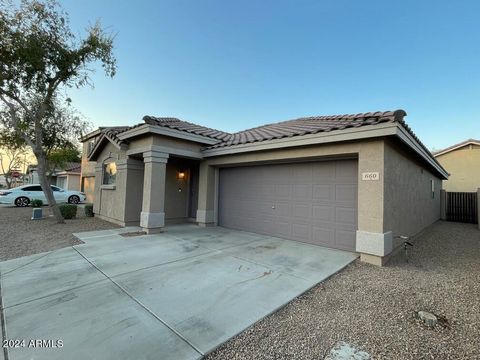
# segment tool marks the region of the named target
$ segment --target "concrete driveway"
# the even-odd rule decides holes
[[[221,228],[200,228],[194,225],[169,226],[163,234],[123,237],[119,233],[139,230],[135,227],[76,234],[85,244],[12,260],[0,263],[0,273],[5,339],[26,341],[8,349],[9,359],[197,359],[347,265],[356,258],[355,254],[261,235]],[[30,340],[45,340],[33,344]]]

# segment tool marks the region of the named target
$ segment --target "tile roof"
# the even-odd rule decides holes
[[[81,163],[73,162],[67,162],[64,167],[64,171],[69,172],[80,173],[81,171]]]
[[[96,151],[98,145],[104,138],[108,138],[112,142],[119,146],[126,142],[118,138],[117,135],[131,128],[132,127],[126,126],[121,126],[117,127],[101,127],[98,129],[101,133],[94,135],[98,137],[89,151],[88,156],[89,158],[95,150]],[[91,138],[90,134],[88,134],[81,140],[85,141]],[[92,134],[96,132],[90,133]]]
[[[219,141],[205,149],[212,149],[244,144],[318,133],[351,128],[357,128],[369,125],[376,125],[384,123],[400,123],[403,127],[422,147],[427,153],[431,154],[428,148],[418,138],[404,120],[407,112],[401,110],[372,112],[342,115],[320,116],[304,117],[265,125],[233,133],[228,133],[188,122],[172,117],[165,117],[143,116],[144,122],[133,126],[113,127],[100,128],[102,135],[97,142],[104,136],[119,146],[126,141],[119,139],[117,135],[129,130],[142,126],[146,124],[163,127],[206,137]]]
[[[158,126],[183,131],[197,135],[205,136],[217,140],[224,141],[232,135],[229,133],[213,129],[198,125],[181,120],[177,118],[169,117],[162,117],[144,116],[143,119],[146,124]]]
[[[269,124],[231,134],[228,138],[220,142],[209,147],[209,149],[229,146],[256,142],[317,133],[350,128],[355,128],[367,125],[374,125],[387,122],[403,122],[403,118],[407,114],[402,110],[394,111],[374,112],[344,115],[306,117]]]

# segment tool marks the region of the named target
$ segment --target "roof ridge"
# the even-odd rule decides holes
[[[279,121],[261,125],[251,128],[239,131],[233,134],[255,130],[263,127],[272,126],[293,122],[299,121],[312,120],[335,121],[342,120],[351,120],[364,119],[370,117],[392,117],[392,120],[397,121],[401,119],[406,116],[406,112],[402,109],[398,109],[393,111],[383,111],[360,113],[354,114],[332,115],[324,115],[300,117],[293,119]]]

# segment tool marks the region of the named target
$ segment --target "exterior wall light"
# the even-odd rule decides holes
[[[184,180],[186,178],[186,174],[184,170],[181,170],[177,172],[177,179],[180,180]]]

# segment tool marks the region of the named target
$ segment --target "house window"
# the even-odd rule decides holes
[[[109,162],[103,165],[103,184],[106,185],[114,185],[116,181],[116,176],[117,170],[116,163],[114,162]]]

